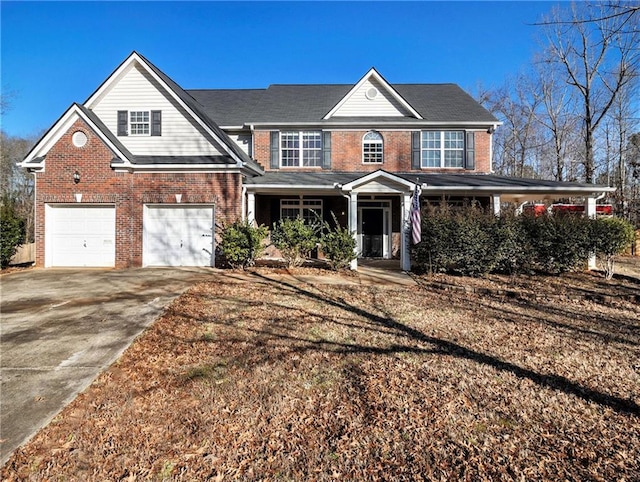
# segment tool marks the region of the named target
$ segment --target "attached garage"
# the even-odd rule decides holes
[[[214,266],[214,207],[210,205],[146,205],[144,209],[143,224],[143,266]]]
[[[48,204],[45,208],[45,222],[46,230],[45,251],[46,255],[45,266],[50,267],[115,267],[115,207],[102,205],[78,205]]]

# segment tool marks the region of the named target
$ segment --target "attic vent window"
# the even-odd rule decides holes
[[[72,136],[72,142],[75,147],[80,148],[84,147],[87,143],[88,139],[86,134],[85,133],[81,131],[76,131]]]
[[[366,90],[365,94],[366,98],[370,100],[374,100],[378,95],[379,93],[378,89],[374,87],[370,87],[370,88]]]

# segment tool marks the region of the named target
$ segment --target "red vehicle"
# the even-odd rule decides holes
[[[554,214],[560,213],[565,214],[583,214],[585,210],[585,206],[582,204],[568,204],[560,203],[554,204],[548,207],[544,204],[538,203],[527,204],[523,208],[523,213],[531,214],[535,216],[539,216],[548,212]],[[611,204],[596,204],[596,216],[613,216],[613,208]]]

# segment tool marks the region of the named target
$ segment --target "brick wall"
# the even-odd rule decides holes
[[[44,266],[45,246],[44,223],[46,203],[65,203],[76,204],[75,194],[82,194],[82,203],[100,203],[116,205],[116,268],[142,266],[142,244],[143,204],[176,203],[175,194],[182,194],[181,204],[197,203],[215,204],[217,224],[223,220],[232,220],[241,216],[241,175],[233,173],[142,173],[114,172],[110,165],[113,155],[100,139],[82,120],[78,120],[47,154],[45,164],[45,171],[36,174],[36,225],[35,234],[37,266]],[[78,148],[73,145],[71,137],[79,129],[87,135],[88,141],[84,147]],[[78,184],[74,184],[73,175],[77,169],[82,179]]]
[[[362,159],[362,139],[367,130],[355,131],[338,131],[332,131],[332,170],[339,171],[371,172],[379,169],[383,169],[390,172],[406,172],[411,171],[411,131],[379,131],[384,138],[384,162],[380,164],[363,164]],[[475,172],[486,173],[490,172],[490,134],[483,131],[475,131],[476,169],[472,171],[461,169],[423,169],[419,172],[441,172],[445,173],[458,172],[464,173]],[[270,170],[270,131],[254,131],[254,157],[262,166],[266,170]],[[282,168],[282,170],[309,171],[320,171],[322,168]]]

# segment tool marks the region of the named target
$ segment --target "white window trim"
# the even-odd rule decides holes
[[[279,132],[279,160],[280,168],[322,168],[323,144],[322,146],[323,140],[322,131],[318,130],[288,130]],[[306,149],[308,151],[317,151],[320,153],[319,162],[317,165],[304,166],[304,153],[305,149],[303,146],[303,135],[306,133],[312,133],[320,136],[320,148]],[[283,134],[298,134],[298,165],[283,165],[283,150],[292,150],[283,148],[282,141]]]
[[[423,130],[420,134],[420,165],[421,169],[463,169],[465,164],[466,135],[464,130],[457,130]],[[423,163],[423,153],[426,151],[433,151],[438,149],[423,148],[423,134],[427,132],[436,132],[440,134],[440,166],[425,166]],[[462,134],[462,148],[445,148],[445,132],[453,132]],[[459,166],[445,166],[445,151],[462,151],[462,164]]]
[[[382,136],[379,132],[374,130],[370,130],[365,133],[362,138],[362,164],[369,165],[376,165],[384,163],[384,140]],[[381,147],[381,156],[379,161],[365,161],[365,144],[379,144]],[[372,140],[366,140],[365,138],[369,133],[374,133],[378,135],[380,139]]]
[[[280,219],[284,219],[283,213],[283,209],[297,209],[299,218],[304,219],[303,213],[305,209],[309,209],[315,211],[322,220],[323,218],[323,199],[304,199],[286,198],[280,200]],[[318,204],[311,204],[313,203],[320,203]]]
[[[129,136],[140,137],[144,137],[151,136],[152,124],[152,118],[151,109],[138,109],[134,110],[128,110],[128,132]],[[131,118],[133,113],[146,113],[148,116],[148,122],[132,122]],[[133,133],[132,124],[148,124],[148,133]]]

